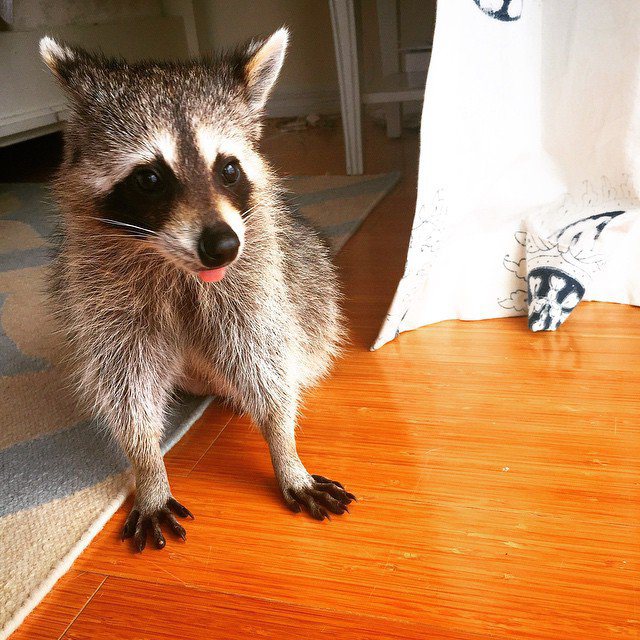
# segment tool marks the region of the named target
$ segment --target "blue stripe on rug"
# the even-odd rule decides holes
[[[108,444],[95,427],[86,422],[76,427],[12,446],[0,452],[0,484],[3,488],[3,500],[0,506],[0,517],[68,496],[86,487],[97,483],[109,476],[124,470],[128,466],[124,455]]]
[[[127,469],[129,465],[124,455],[106,436],[95,422],[85,422],[69,429],[17,444],[0,451],[0,485],[3,495],[0,504],[0,517],[68,496]],[[163,452],[171,448],[198,418],[211,399],[188,397],[172,409],[166,424],[177,424],[173,429],[165,433],[162,444]]]
[[[2,354],[2,359],[0,359],[0,376],[13,376],[24,373],[29,373],[46,370],[51,366],[50,363],[43,359],[30,356],[22,352],[11,338],[4,333],[0,324],[0,354]],[[0,293],[0,319],[2,316],[2,310],[8,294]]]
[[[0,272],[9,271],[20,269],[42,266],[50,262],[51,256],[49,246],[42,246],[34,248],[12,251],[8,253],[0,253]]]
[[[17,206],[10,211],[0,215],[1,219],[19,221],[32,227],[43,237],[49,237],[56,226],[55,213],[57,209],[47,185],[36,183],[0,183],[0,196],[7,194],[16,198]]]
[[[339,187],[335,187],[313,192],[300,194],[291,194],[288,201],[294,206],[299,208],[332,200],[341,199],[357,196],[368,193],[377,192],[381,191],[385,193],[389,189],[397,182],[401,175],[399,172],[392,172],[369,180],[357,182]]]
[[[326,237],[333,238],[348,235],[354,232],[357,227],[364,221],[360,219],[356,219],[333,225],[326,226],[322,228],[322,234]]]

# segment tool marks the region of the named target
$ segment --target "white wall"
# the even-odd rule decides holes
[[[13,0],[13,20],[10,28],[14,31],[25,31],[49,28],[59,26],[102,23],[138,17],[160,16],[162,12],[162,5],[161,0],[137,0],[133,2],[126,0]]]
[[[339,110],[338,84],[335,63],[329,9],[327,0],[194,0],[195,16],[201,50],[212,50],[234,46],[257,36],[265,36],[284,25],[289,27],[292,35],[288,56],[279,81],[268,108],[271,115],[295,115],[307,113],[311,110],[334,111]]]

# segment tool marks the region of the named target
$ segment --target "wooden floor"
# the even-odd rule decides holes
[[[400,140],[387,140],[379,129],[369,126],[366,133],[366,172],[403,170],[403,182],[378,206],[338,258],[345,286],[353,345],[327,382],[308,396],[299,437],[300,454],[311,471],[339,479],[360,498],[348,515],[321,523],[287,511],[278,494],[266,447],[247,421],[213,406],[166,457],[174,494],[194,511],[196,520],[188,524],[188,542],[170,539],[166,549],[137,555],[118,537],[130,503],[121,508],[12,640],[70,639],[369,638],[516,638],[583,639],[640,638],[640,308],[583,303],[558,333],[528,333],[524,319],[442,323],[409,333],[375,353],[368,351],[401,272],[415,198],[417,135],[409,133]],[[269,156],[286,173],[342,173],[343,153],[339,131],[327,130],[273,136],[264,144]]]

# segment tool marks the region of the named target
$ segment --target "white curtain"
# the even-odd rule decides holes
[[[640,305],[640,0],[439,0],[434,43],[423,108],[417,205],[405,271],[374,349],[381,346],[401,332],[446,319],[478,319],[529,314],[529,327],[533,330],[556,330],[582,298]]]

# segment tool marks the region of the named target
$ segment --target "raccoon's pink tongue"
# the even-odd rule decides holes
[[[201,280],[205,282],[217,282],[221,281],[224,277],[226,273],[226,267],[221,267],[221,268],[209,270],[203,270],[198,272],[198,275]]]

